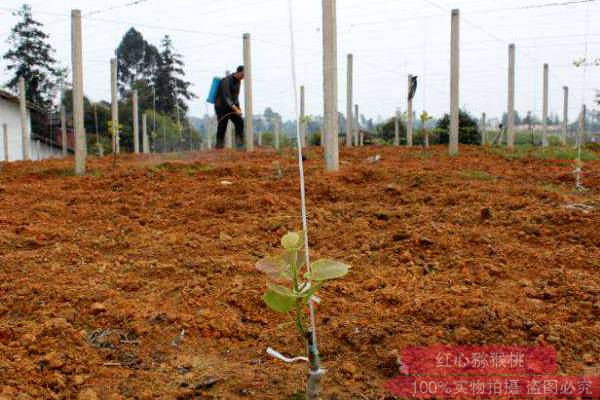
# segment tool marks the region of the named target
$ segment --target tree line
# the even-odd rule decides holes
[[[182,56],[175,50],[171,38],[165,34],[158,47],[146,41],[141,33],[132,27],[125,34],[115,51],[118,68],[119,120],[121,128],[121,146],[129,149],[133,148],[131,99],[134,90],[138,91],[140,114],[146,111],[149,115],[149,133],[155,133],[157,145],[174,148],[189,146],[189,138],[199,140],[198,132],[188,121],[188,101],[196,97],[190,89],[191,83],[185,79],[185,66]],[[60,100],[65,106],[68,119],[72,118],[72,96],[67,84],[68,70],[59,64],[54,55],[55,51],[49,42],[49,35],[43,31],[43,25],[33,18],[31,7],[26,4],[12,14],[20,19],[13,27],[7,40],[10,49],[3,56],[10,77],[4,85],[14,93],[18,93],[18,81],[22,76],[26,85],[26,99],[30,104],[51,114],[56,113],[59,105],[56,101],[57,93],[62,90]],[[85,126],[87,133],[100,132],[101,144],[110,149],[109,123],[111,118],[109,101],[101,100],[94,103],[87,96],[84,100]],[[96,145],[96,135],[88,135],[88,140]]]

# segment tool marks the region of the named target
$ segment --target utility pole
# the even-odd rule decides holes
[[[564,102],[563,109],[563,119],[562,124],[561,135],[562,145],[566,145],[567,141],[568,121],[568,103],[569,89],[566,85],[563,89]]]
[[[140,151],[139,140],[139,121],[138,98],[138,91],[134,89],[132,97],[133,119],[133,135],[134,153],[138,155]]]
[[[353,110],[353,55],[348,53],[347,58],[347,95],[346,128],[346,147],[352,147],[352,126],[353,116],[352,118]]]
[[[245,107],[245,130],[244,128],[245,136],[245,146],[247,151],[254,151],[254,141],[253,118],[253,96],[252,73],[251,50],[251,37],[249,33],[243,34],[243,47],[244,69],[244,75]]]
[[[86,173],[87,144],[84,122],[84,105],[83,82],[82,49],[81,18],[81,10],[72,10],[72,63],[73,85],[73,120],[75,136],[75,175],[83,175]]]
[[[324,96],[324,113],[323,136],[325,147],[325,162],[326,170],[330,172],[336,172],[339,170],[338,125],[338,91],[337,68],[337,41],[336,0],[322,0],[323,18],[322,24],[323,40],[323,74]]]
[[[301,85],[300,90],[300,122],[299,120],[300,137],[301,143],[298,145],[305,148],[308,146],[306,135],[306,123],[305,118],[306,120],[305,111],[305,87]]]
[[[4,161],[7,162],[9,161],[9,152],[8,133],[8,126],[5,122],[3,125],[3,137],[4,157]]]
[[[515,84],[515,45],[510,43],[509,48],[508,77],[508,98],[507,121],[507,147],[510,149],[514,149],[515,139],[515,118],[514,107],[515,100],[514,96]]]
[[[26,100],[25,83],[24,78],[20,77],[18,81],[19,91],[19,96],[20,118],[21,123],[22,145],[22,156],[24,161],[28,161],[30,158],[30,132],[29,121],[27,117],[27,107]]]
[[[395,134],[394,146],[400,146],[400,129],[399,125],[400,123],[401,113],[399,109],[397,109],[394,120]]]
[[[543,100],[542,131],[542,135],[543,147],[549,147],[548,130],[547,124],[548,116],[548,106],[549,74],[549,68],[548,64],[544,64],[543,69]]]
[[[407,147],[413,147],[413,100],[411,97],[411,93],[412,81],[413,77],[410,73],[408,76],[408,85],[407,108]]]
[[[61,131],[61,135],[62,153],[63,157],[67,157],[68,155],[68,141],[67,128],[66,113],[65,106],[62,100],[61,99],[60,109]]]
[[[149,139],[147,131],[147,114],[143,112],[142,117],[142,138],[143,144],[142,142],[143,153],[146,154],[150,154],[150,150]]]
[[[113,154],[119,154],[120,152],[119,116],[118,112],[117,79],[117,61],[114,57],[111,61],[111,107],[112,133],[112,140]]]
[[[459,151],[459,84],[460,62],[460,11],[454,8],[451,13],[451,55],[450,100],[450,116],[449,139],[449,154],[452,156],[458,155]]]

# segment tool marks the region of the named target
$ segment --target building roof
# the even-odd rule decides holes
[[[19,104],[19,97],[14,95],[11,93],[4,90],[0,90],[0,98],[3,98],[14,103]],[[27,102],[27,108],[40,112],[44,112],[41,108],[34,105],[29,102]]]

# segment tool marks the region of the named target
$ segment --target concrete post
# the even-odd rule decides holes
[[[353,55],[348,53],[347,58],[347,96],[346,119],[346,147],[352,147],[352,126],[353,116],[352,118],[353,110]]]
[[[300,130],[299,134],[301,143],[299,145],[305,148],[309,145],[306,136],[306,123],[305,118],[306,120],[305,109],[305,87],[301,85],[300,90],[300,119],[299,124]]]
[[[245,107],[245,130],[244,128],[246,151],[252,151],[254,150],[253,110],[253,97],[252,74],[251,49],[251,42],[250,33],[243,34],[243,47],[244,69],[244,75]]]
[[[354,127],[354,143],[358,146],[362,146],[362,143],[360,139],[360,131],[359,108],[358,104],[355,104],[354,115],[355,122]]]
[[[3,139],[4,157],[4,161],[7,162],[9,161],[9,152],[8,133],[8,126],[5,122],[3,125]]]
[[[81,20],[81,10],[72,10],[72,63],[73,85],[73,121],[75,137],[75,175],[84,175],[86,172],[87,146],[86,134],[84,124],[84,105],[83,82],[82,47]]]
[[[147,114],[143,112],[142,117],[142,143],[143,153],[146,154],[150,154],[150,148],[149,139],[147,131]]]
[[[566,145],[567,141],[568,121],[568,104],[569,88],[565,86],[563,89],[564,94],[563,117],[561,132],[561,136],[562,144]]]
[[[68,155],[68,139],[67,130],[66,113],[65,106],[61,101],[60,109],[61,131],[61,135],[62,153],[63,157],[67,157]]]
[[[134,89],[132,97],[133,121],[133,137],[134,153],[138,155],[140,151],[139,138],[139,121],[138,98],[138,91]]]
[[[400,123],[401,113],[399,109],[398,109],[395,114],[394,123],[395,130],[395,134],[394,145],[396,146],[400,146]]]
[[[515,139],[515,116],[514,107],[515,99],[514,95],[515,85],[515,45],[510,43],[509,48],[508,77],[508,97],[507,120],[507,147],[510,149],[514,149]]]
[[[273,123],[274,133],[273,131],[274,148],[278,150],[280,149],[280,129],[281,129],[280,125],[280,121],[279,117],[276,116],[274,121]]]
[[[582,110],[580,114],[579,123],[578,136],[577,141],[577,145],[583,147],[585,143],[584,142],[585,137],[586,125],[587,109],[585,103],[582,107]]]
[[[453,156],[459,154],[459,84],[460,62],[460,11],[454,8],[451,13],[451,66],[450,89],[450,116],[449,139],[449,154]]]
[[[408,76],[408,85],[407,108],[407,147],[413,147],[413,101],[410,97],[410,90],[413,76],[410,73]]]
[[[263,134],[262,131],[257,133],[257,143],[260,148],[262,145]]]
[[[113,140],[112,138],[113,150],[114,155],[120,153],[119,114],[118,113],[117,76],[117,61],[114,57],[111,61],[111,115],[112,125],[113,133],[112,131]]]
[[[486,113],[482,113],[482,114],[480,122],[479,127],[481,131],[482,139],[481,144],[485,146],[486,145],[488,144],[487,134],[487,130]]]
[[[22,147],[22,156],[25,161],[30,160],[30,142],[29,121],[27,117],[27,107],[26,100],[25,83],[24,78],[20,77],[18,81],[19,93],[20,119],[21,125]]]
[[[229,121],[227,126],[225,138],[225,147],[228,149],[233,149],[234,145],[234,138],[233,127],[234,129],[233,122]]]
[[[95,125],[95,130],[96,146],[98,150],[98,154],[100,158],[104,156],[104,150],[102,145],[100,141],[99,129],[97,111],[97,106],[94,102],[93,106],[93,110]]]
[[[339,170],[338,125],[338,91],[337,68],[337,41],[336,0],[322,0],[322,7],[323,11],[322,16],[323,48],[323,74],[324,96],[324,114],[323,135],[325,146],[325,162],[326,170],[330,172],[335,172]]]
[[[544,148],[549,146],[548,131],[547,125],[548,115],[548,105],[549,75],[549,68],[548,64],[544,64],[543,69],[543,101],[542,124],[542,139]]]

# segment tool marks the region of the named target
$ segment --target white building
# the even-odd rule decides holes
[[[5,146],[8,146],[8,161],[12,161],[23,160],[22,132],[18,97],[4,91],[0,90],[0,160],[4,162],[5,152]],[[28,141],[30,157],[31,160],[38,160],[56,157],[62,157],[62,151],[59,146],[51,145],[43,141],[35,140],[36,136],[36,132],[32,132],[31,127],[31,117],[32,111],[37,112],[28,105],[27,110],[27,123],[29,126],[30,137]],[[3,125],[7,123],[8,133],[8,143],[4,143]]]

